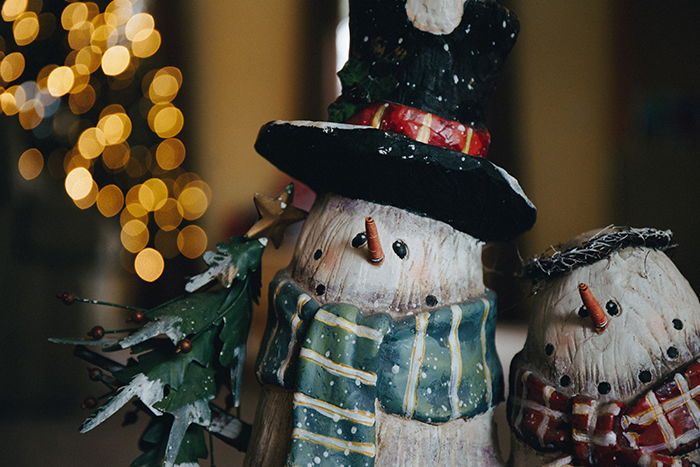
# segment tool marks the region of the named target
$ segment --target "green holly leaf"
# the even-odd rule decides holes
[[[214,398],[216,394],[215,371],[193,363],[187,367],[182,383],[176,388],[171,388],[166,397],[154,405],[154,407],[164,412],[171,413],[186,405],[192,404],[196,401],[204,399],[208,401]]]
[[[114,373],[115,378],[122,383],[126,384],[139,374],[144,374],[151,381],[158,381],[172,389],[176,389],[180,387],[185,379],[185,373],[192,362],[196,362],[205,367],[211,367],[216,353],[215,340],[217,329],[211,326],[211,328],[192,339],[192,350],[187,353],[176,353],[174,346],[167,343],[139,356],[136,364],[127,366],[123,369]]]
[[[171,421],[163,417],[159,417],[152,420],[142,435],[139,441],[139,448],[144,453],[131,463],[131,467],[162,467],[164,456],[171,426]],[[188,429],[180,446],[180,450],[176,460],[176,464],[197,463],[197,459],[202,459],[208,457],[208,452],[204,436],[204,430],[200,427],[196,425],[191,425]]]
[[[341,70],[337,74],[344,88],[345,87],[349,87],[357,84],[364,85],[368,80],[369,69],[365,61],[350,58],[345,64]]]
[[[217,243],[217,251],[207,251],[202,257],[209,267],[206,271],[189,279],[185,288],[187,292],[193,292],[216,279],[226,288],[230,287],[235,280],[244,281],[251,275],[259,275],[262,255],[267,243],[266,239],[251,239],[243,236],[239,237],[232,237],[228,243]],[[256,283],[260,280],[255,280],[250,283]],[[253,295],[257,298],[257,292]]]

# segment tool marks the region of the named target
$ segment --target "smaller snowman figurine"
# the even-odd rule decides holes
[[[527,342],[511,364],[508,419],[513,435],[513,447],[510,464],[516,466],[552,465],[601,466],[669,466],[696,465],[700,458],[700,366],[697,359],[700,351],[700,302],[690,286],[664,252],[672,246],[672,232],[652,229],[610,228],[592,235],[584,233],[567,247],[527,262],[525,274],[535,285]]]

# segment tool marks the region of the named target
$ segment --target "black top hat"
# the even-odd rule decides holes
[[[329,192],[395,206],[448,223],[455,228],[483,240],[508,240],[530,228],[535,221],[536,211],[513,177],[484,158],[491,137],[484,124],[484,108],[494,89],[501,66],[514,43],[518,30],[517,17],[492,0],[455,0],[458,10],[445,17],[422,15],[436,1],[424,0],[351,0],[350,18],[351,34],[350,59],[339,74],[344,92],[330,108],[331,119],[339,123],[298,121],[269,123],[261,128],[256,145],[257,151],[281,169],[319,192]]]

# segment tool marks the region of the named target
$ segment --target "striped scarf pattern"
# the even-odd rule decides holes
[[[271,312],[257,365],[257,374],[261,383],[278,385],[293,391],[294,424],[288,465],[373,465],[375,450],[375,400],[385,412],[432,423],[438,423],[482,413],[502,400],[502,372],[495,348],[495,296],[492,292],[471,301],[395,320],[387,313],[365,313],[356,306],[335,303],[321,306],[301,289],[284,273],[280,273],[270,287]]]

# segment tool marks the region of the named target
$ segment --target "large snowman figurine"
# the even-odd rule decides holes
[[[700,443],[700,364],[696,360],[700,352],[700,304],[693,290],[663,251],[672,246],[671,232],[651,229],[616,228],[579,238],[568,248],[535,259],[527,264],[526,273],[536,283],[527,341],[524,348],[512,361],[508,416],[514,435],[511,461],[514,466],[552,465],[653,466],[689,465],[700,458],[700,453],[694,451]]]
[[[319,195],[302,229],[291,263],[270,285],[270,314],[256,369],[262,392],[246,460],[247,465],[386,465],[492,465],[497,463],[491,410],[502,398],[502,372],[494,345],[495,295],[484,287],[481,257],[483,241],[510,239],[533,225],[536,211],[513,178],[485,158],[490,138],[484,123],[484,106],[518,30],[517,18],[494,1],[351,0],[351,58],[340,73],[344,93],[331,107],[331,119],[338,122],[273,122],[263,127],[255,148],[282,170],[313,187]],[[280,211],[289,204],[279,199]]]

